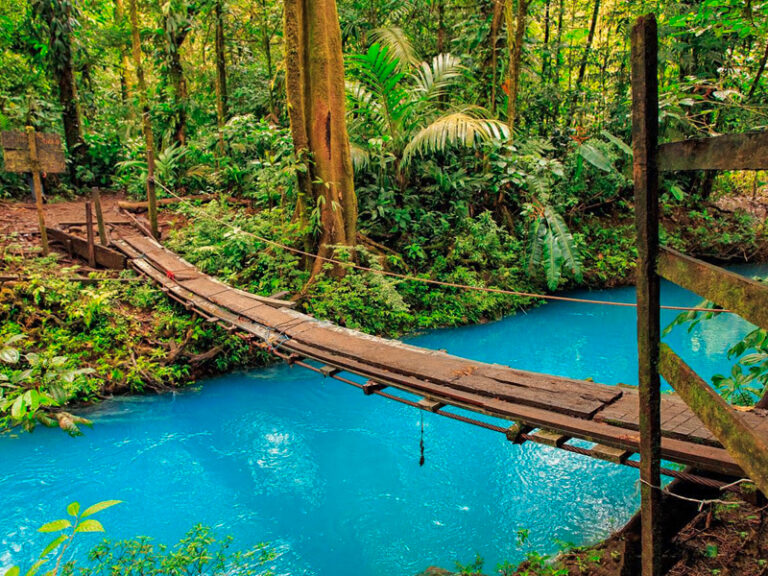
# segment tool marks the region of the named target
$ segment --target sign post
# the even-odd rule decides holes
[[[30,173],[32,178],[32,184],[38,216],[43,254],[47,256],[49,252],[43,205],[41,173],[62,173],[66,171],[66,163],[60,137],[55,134],[36,133],[32,126],[26,126],[26,133],[18,132],[2,132],[2,140],[5,168],[8,172]]]

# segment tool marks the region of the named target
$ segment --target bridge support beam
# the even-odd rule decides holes
[[[632,31],[632,74],[634,178],[638,258],[637,267],[637,319],[639,374],[639,403],[641,503],[642,541],[642,576],[660,576],[662,572],[662,519],[660,479],[661,429],[660,412],[660,382],[658,369],[660,334],[660,283],[656,268],[659,250],[658,155],[658,80],[657,73],[658,45],[656,20],[653,15],[639,17]]]

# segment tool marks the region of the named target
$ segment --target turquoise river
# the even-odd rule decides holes
[[[86,412],[96,425],[76,440],[54,429],[0,439],[0,573],[13,564],[29,567],[47,540],[35,530],[43,523],[63,516],[67,503],[77,500],[85,506],[107,498],[125,501],[100,516],[111,539],[147,534],[160,542],[174,543],[197,522],[213,526],[218,534],[235,536],[233,548],[242,549],[267,541],[278,554],[268,566],[277,574],[329,576],[412,576],[430,564],[451,568],[482,555],[488,574],[503,560],[520,561],[528,548],[554,553],[564,543],[584,544],[597,541],[626,522],[638,506],[637,471],[533,444],[512,445],[500,434],[430,414],[424,414],[425,465],[419,466],[420,411],[379,397],[366,397],[358,390],[299,368],[279,366],[215,378],[178,394],[114,399]],[[501,363],[522,369],[615,384],[636,384],[635,312],[630,308],[555,302],[495,323],[433,332],[409,339],[411,343],[482,361]],[[751,327],[736,317],[724,315],[696,327],[691,334],[679,327],[666,340],[705,377],[731,370],[725,351]],[[666,284],[662,294],[664,304],[693,305],[701,299]],[[634,300],[633,288],[578,293],[574,295],[626,302]],[[71,553],[79,555],[99,541],[99,535],[85,535]],[[522,549],[515,544],[518,529],[530,530],[529,544]],[[744,273],[768,273],[765,266],[739,268]],[[675,312],[664,312],[663,322],[672,321]]]

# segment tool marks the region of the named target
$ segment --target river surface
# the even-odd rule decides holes
[[[35,530],[45,522],[64,516],[66,504],[77,499],[84,506],[109,498],[125,501],[98,516],[113,539],[144,534],[171,545],[197,522],[215,526],[219,534],[235,536],[234,550],[268,541],[279,555],[270,565],[276,574],[324,576],[412,576],[430,564],[451,568],[482,555],[488,574],[503,560],[520,561],[527,549],[554,553],[564,543],[584,544],[600,540],[628,520],[638,505],[637,471],[530,443],[512,446],[503,435],[430,414],[378,397],[366,397],[359,390],[299,368],[279,366],[211,379],[198,388],[160,396],[125,398],[108,401],[86,413],[96,425],[81,438],[72,439],[60,431],[41,429],[32,434],[0,438],[0,571],[17,562],[28,568],[47,540]],[[608,384],[636,384],[635,311],[631,308],[555,302],[495,323],[433,332],[408,340],[419,346],[444,349],[463,357],[575,378],[590,378]],[[726,349],[751,328],[735,316],[723,315],[688,332],[681,327],[665,339],[704,377],[729,371]],[[634,288],[573,293],[577,296],[627,302],[634,300]],[[664,304],[695,305],[700,298],[667,284],[662,293]],[[98,535],[83,535],[73,554],[81,554],[100,540]],[[530,530],[529,544],[521,549],[516,543],[516,531]],[[425,464],[419,465],[419,438],[423,415]],[[768,274],[768,266],[738,268],[740,272]],[[677,314],[664,312],[665,325]]]

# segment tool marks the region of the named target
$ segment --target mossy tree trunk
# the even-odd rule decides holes
[[[145,141],[147,165],[147,176],[146,185],[148,204],[148,213],[152,234],[159,238],[156,191],[154,178],[155,170],[155,152],[154,135],[151,122],[149,103],[147,93],[147,87],[142,62],[138,17],[137,0],[129,0],[129,5],[133,59],[137,78],[137,85],[142,116],[142,125]]]
[[[320,271],[324,263],[321,258],[332,257],[335,245],[354,246],[356,240],[358,207],[354,189],[353,172],[345,114],[345,89],[340,27],[335,0],[285,0],[285,58],[288,107],[292,134],[297,157],[306,164],[306,171],[298,175],[299,191],[297,215],[304,222],[308,220],[307,209],[310,198],[319,212],[320,233],[315,249],[318,256],[312,267],[312,276]]]
[[[522,46],[525,34],[529,0],[518,0],[516,11],[513,7],[513,0],[507,0],[505,7],[505,18],[507,27],[509,60],[507,87],[508,96],[507,119],[510,131],[510,138],[514,138],[514,131],[517,115],[517,100],[522,60]]]

